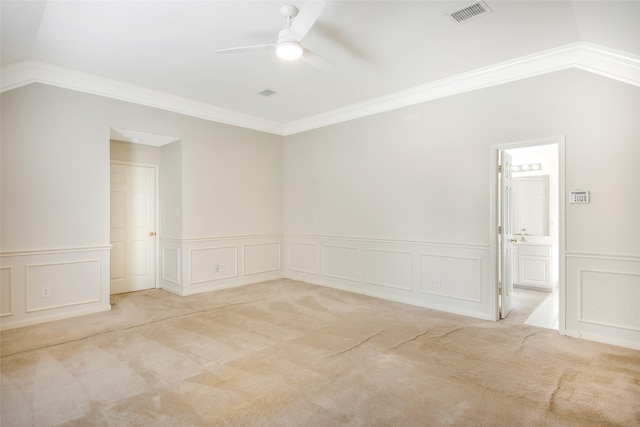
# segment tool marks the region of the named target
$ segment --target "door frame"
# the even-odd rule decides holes
[[[512,309],[512,299],[515,271],[513,255],[515,248],[513,241],[513,230],[512,225],[514,217],[513,212],[513,180],[512,173],[509,169],[512,165],[512,156],[504,150],[499,150],[499,162],[501,166],[500,170],[497,172],[499,189],[497,189],[499,196],[498,215],[501,231],[498,235],[498,270],[499,278],[498,283],[499,297],[499,309],[498,313],[499,319],[506,318]],[[506,214],[511,218],[505,219]]]
[[[545,145],[557,144],[558,148],[558,266],[559,318],[559,334],[566,335],[566,282],[565,278],[566,262],[566,216],[565,212],[566,204],[565,196],[566,192],[565,135],[507,143],[495,144],[490,146],[490,253],[490,280],[492,297],[491,301],[495,320],[499,320],[499,294],[498,271],[499,247],[498,222],[500,206],[498,200],[499,183],[498,177],[499,152],[503,150]]]
[[[126,161],[116,160],[110,160],[110,166],[116,164],[114,165],[134,166],[151,168],[154,170],[155,186],[154,190],[155,196],[155,207],[154,205],[155,225],[156,233],[154,237],[155,245],[155,272],[154,289],[160,288],[160,265],[159,260],[160,254],[160,246],[159,241],[160,231],[160,193],[159,170],[159,165],[146,163]],[[109,211],[109,224],[111,224],[110,209]],[[110,288],[108,292],[112,292]],[[110,287],[110,280],[109,282],[109,289]],[[111,189],[109,191],[110,194]]]

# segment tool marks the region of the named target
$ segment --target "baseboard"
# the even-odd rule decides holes
[[[640,344],[637,340],[620,338],[601,335],[589,333],[584,333],[576,330],[572,330],[566,329],[562,334],[573,338],[580,339],[612,345],[628,348],[636,350],[640,350]]]
[[[268,281],[281,279],[285,278],[281,271],[278,271],[277,274],[269,275],[260,275],[259,277],[249,278],[244,278],[237,280],[210,285],[191,287],[193,288],[186,289],[179,293],[177,290],[165,289],[180,296],[185,296],[227,289],[239,287]]]
[[[6,322],[0,325],[0,330],[9,330],[44,323],[87,315],[94,314],[111,310],[111,304],[86,309],[70,311],[70,312],[61,313],[16,321],[14,322]]]
[[[538,291],[543,292],[550,293],[554,290],[551,288],[546,288],[535,286],[526,285],[520,284],[513,284],[514,288],[528,290]]]
[[[311,284],[353,293],[381,299],[439,311],[488,321],[496,321],[493,317],[486,316],[481,314],[453,308],[440,306],[436,304],[430,304],[423,301],[418,301],[412,298],[386,292],[377,292],[371,289],[356,289],[349,286],[345,286],[334,283],[313,279],[302,276],[297,276],[294,274],[288,274],[284,276],[287,279],[295,280]]]
[[[181,289],[178,287],[164,283],[162,283],[159,288],[171,293],[179,296],[183,296]]]

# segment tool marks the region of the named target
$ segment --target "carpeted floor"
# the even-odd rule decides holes
[[[59,425],[74,426],[209,426],[213,425],[330,426],[568,425],[640,425],[640,351],[559,336],[555,331],[520,324],[530,313],[517,312],[507,321],[487,322],[287,280],[281,280],[181,298],[158,289],[113,297],[111,312],[1,332],[1,426]]]

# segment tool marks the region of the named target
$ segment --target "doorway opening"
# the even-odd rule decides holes
[[[530,325],[564,331],[564,195],[564,136],[492,146],[492,157],[496,163],[492,173],[492,225],[491,254],[496,287],[496,319],[503,319],[509,316]]]
[[[111,219],[110,294],[160,287],[163,279],[161,264],[162,242],[167,240],[161,233],[177,236],[181,236],[181,189],[180,185],[181,169],[181,138],[121,128],[110,127],[111,203],[110,201]]]

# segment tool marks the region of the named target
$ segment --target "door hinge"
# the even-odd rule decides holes
[[[498,234],[502,234],[502,227],[500,224],[498,227]]]
[[[498,173],[502,173],[502,165],[498,165]]]

